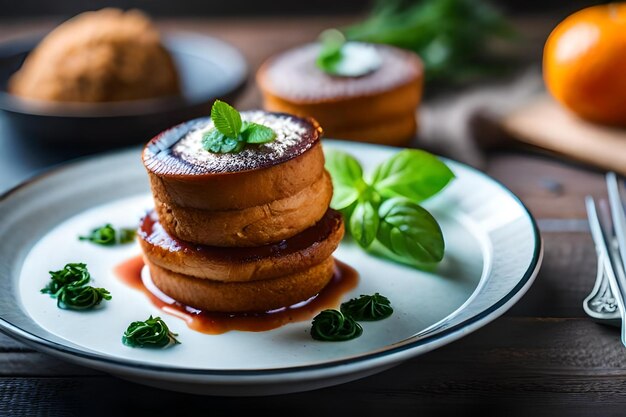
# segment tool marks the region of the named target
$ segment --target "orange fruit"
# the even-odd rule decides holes
[[[626,126],[626,3],[614,3],[586,8],[569,16],[556,27],[549,36],[545,45],[543,57],[543,75],[546,86],[557,101],[581,117],[599,123]]]

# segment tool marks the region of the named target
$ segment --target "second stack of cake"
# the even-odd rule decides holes
[[[332,184],[324,166],[324,158],[320,141],[321,130],[316,122],[287,115],[255,111],[241,113],[243,121],[265,125],[275,131],[275,141],[258,145],[247,145],[240,153],[212,153],[202,147],[202,137],[213,125],[210,118],[195,120],[166,131],[149,142],[144,151],[143,160],[149,174],[156,210],[145,217],[140,228],[139,239],[154,284],[167,295],[185,304],[210,311],[233,312],[265,311],[291,305],[315,296],[332,279],[334,266],[332,255],[343,235],[342,215],[328,208],[332,195]]]

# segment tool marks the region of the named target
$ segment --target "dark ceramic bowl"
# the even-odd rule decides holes
[[[12,41],[0,45],[0,109],[4,111],[4,117],[20,140],[32,141],[42,145],[79,147],[85,149],[99,149],[145,142],[162,130],[184,121],[209,114],[213,99],[233,100],[242,89],[247,79],[248,69],[245,59],[238,50],[224,42],[208,36],[186,33],[170,33],[163,36],[163,42],[175,60],[180,77],[183,91],[181,97],[105,103],[56,103],[21,98],[7,92],[7,86],[10,76],[19,69],[27,55],[40,41],[41,37]]]

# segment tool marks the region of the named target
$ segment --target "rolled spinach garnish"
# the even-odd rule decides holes
[[[41,291],[41,293],[50,295],[50,297],[57,299],[57,306],[62,309],[75,310],[87,310],[92,309],[97,306],[104,300],[111,300],[110,292],[103,288],[98,288],[87,285],[91,281],[91,276],[85,263],[67,263],[63,269],[56,271],[50,271],[50,281]]]
[[[153,318],[152,314],[146,321],[137,321],[133,322],[129,325],[122,338],[122,342],[126,345],[132,347],[139,347],[166,348],[180,343],[176,338],[177,334],[170,331],[165,322],[159,317]]]

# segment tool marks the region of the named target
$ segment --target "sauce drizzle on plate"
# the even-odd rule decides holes
[[[166,313],[184,320],[190,329],[207,334],[220,334],[232,330],[260,332],[274,329],[289,323],[309,320],[322,310],[332,308],[338,308],[344,295],[349,291],[355,288],[358,282],[358,272],[341,261],[335,260],[334,276],[326,287],[317,295],[310,299],[291,306],[266,312],[240,313],[233,314],[209,312],[179,303],[160,291],[152,282],[144,269],[145,265],[141,254],[124,262],[115,267],[114,272],[127,285],[144,293],[154,305]]]

